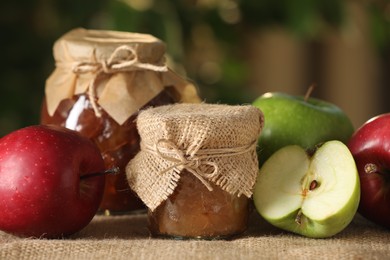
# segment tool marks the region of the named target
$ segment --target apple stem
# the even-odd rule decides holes
[[[102,172],[93,173],[89,174],[87,174],[80,176],[80,180],[81,180],[98,176],[101,176],[110,174],[115,175],[119,173],[120,171],[119,167],[115,167],[108,169]]]
[[[316,86],[316,84],[314,83],[311,85],[310,85],[306,92],[306,93],[304,97],[304,101],[307,102],[311,95],[311,94]]]
[[[302,221],[302,216],[303,214],[301,209],[300,209],[297,214],[296,219],[295,217],[295,222],[299,225],[301,225]]]
[[[368,174],[377,172],[377,167],[376,165],[372,163],[369,163],[365,165],[364,168],[365,172]]]

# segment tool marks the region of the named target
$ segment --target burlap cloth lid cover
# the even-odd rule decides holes
[[[248,105],[242,106],[234,106],[214,104],[176,104],[147,109],[138,114],[137,127],[141,137],[141,151],[128,164],[126,169],[129,185],[152,211],[172,194],[176,187],[179,179],[181,170],[185,169],[193,174],[212,191],[211,182],[226,191],[237,196],[244,195],[248,197],[252,196],[252,189],[258,173],[258,161],[256,151],[257,140],[263,126],[263,115],[261,111],[253,106]]]
[[[49,115],[53,115],[61,100],[66,99],[78,94],[85,93],[89,95],[96,114],[100,115],[97,104],[106,111],[117,123],[122,124],[134,113],[159,93],[166,87],[173,87],[180,96],[182,102],[200,102],[195,87],[168,68],[165,63],[165,43],[150,35],[134,33],[102,30],[87,30],[80,27],[65,34],[55,42],[53,50],[56,63],[56,68],[47,80],[45,89],[48,111]]]

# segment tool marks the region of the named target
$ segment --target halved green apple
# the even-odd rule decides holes
[[[308,237],[323,238],[332,236],[343,230],[352,220],[357,210],[360,198],[360,186],[358,174],[355,162],[348,148],[341,141],[327,141],[310,153],[306,152],[302,147],[295,145],[286,146],[273,154],[261,167],[254,190],[253,197],[256,209],[263,218],[276,227]]]

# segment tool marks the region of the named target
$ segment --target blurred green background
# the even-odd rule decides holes
[[[55,67],[51,49],[55,40],[68,31],[76,27],[128,31],[152,34],[166,42],[170,63],[174,70],[192,80],[198,87],[201,98],[207,102],[235,104],[250,103],[258,96],[267,91],[280,91],[302,95],[313,82],[318,84],[313,96],[335,103],[348,113],[356,127],[376,114],[390,111],[388,96],[390,49],[390,1],[286,0],[89,0],[76,1],[60,0],[1,0],[0,7],[1,44],[0,95],[0,136],[24,126],[38,123],[45,81]]]

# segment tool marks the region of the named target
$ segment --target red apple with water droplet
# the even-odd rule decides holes
[[[96,213],[102,197],[104,184],[104,176],[96,176],[85,178],[90,173],[104,172],[104,163],[98,148],[90,141],[74,131],[59,127],[49,126],[30,126],[15,131],[0,139],[0,230],[23,237],[35,237],[56,238],[70,235],[80,230],[88,224]]]

